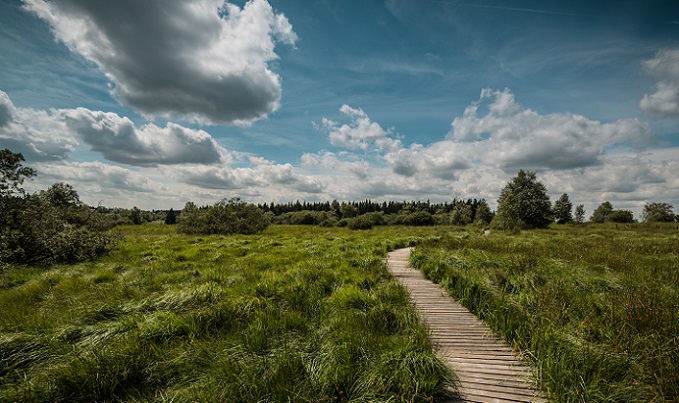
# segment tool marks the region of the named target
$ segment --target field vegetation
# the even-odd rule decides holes
[[[609,223],[590,225],[553,225],[548,229],[515,233],[493,232],[485,236],[476,231],[455,233],[416,247],[411,257],[412,264],[423,271],[426,276],[444,286],[449,292],[527,356],[537,369],[542,387],[557,402],[652,402],[679,401],[679,255],[679,229],[677,224],[650,223],[625,225]]]
[[[432,352],[427,332],[408,302],[406,291],[389,275],[382,260],[388,250],[421,242],[444,230],[432,228],[381,227],[370,231],[351,231],[345,228],[274,226],[257,235],[190,235],[177,233],[174,225],[156,225],[118,227],[125,237],[118,250],[93,262],[36,266],[5,265],[0,276],[0,402],[187,401],[312,402],[417,402],[442,397],[453,379],[451,373]]]

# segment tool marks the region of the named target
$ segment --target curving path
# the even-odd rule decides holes
[[[512,349],[505,342],[494,335],[489,327],[464,307],[448,295],[442,287],[424,278],[420,271],[409,267],[408,262],[410,247],[389,253],[386,262],[390,271],[407,289],[411,296],[411,300],[429,328],[432,342],[437,353],[453,370],[459,379],[458,392],[463,402],[546,402],[534,387],[531,369],[519,359]]]

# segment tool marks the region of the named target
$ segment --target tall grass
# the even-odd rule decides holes
[[[488,236],[469,233],[447,236],[417,248],[411,257],[412,263],[433,280],[440,283],[462,302],[533,360],[540,372],[542,387],[558,402],[646,402],[679,401],[679,256],[679,233],[675,225],[595,225],[591,226],[554,226],[548,230],[525,231],[518,234],[493,233]]]
[[[318,402],[361,401],[407,402],[426,401],[444,396],[453,376],[432,352],[426,333],[410,305],[404,289],[389,275],[382,260],[387,250],[442,236],[441,229],[382,228],[360,233],[339,228],[271,227],[264,234],[244,236],[194,236],[175,234],[169,226],[122,227],[127,240],[118,251],[98,262],[44,267],[6,267],[0,274],[0,402],[176,401]]]

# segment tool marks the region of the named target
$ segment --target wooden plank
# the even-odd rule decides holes
[[[534,386],[534,380],[531,369],[520,359],[519,355],[479,319],[447,294],[443,288],[424,278],[420,272],[407,266],[410,249],[402,249],[390,253],[387,259],[387,266],[394,276],[403,284],[410,295],[412,303],[429,329],[429,336],[437,353],[453,370],[459,379],[458,392],[461,399],[452,401],[487,403],[494,402],[546,402]]]

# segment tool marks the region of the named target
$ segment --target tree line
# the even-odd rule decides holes
[[[561,224],[581,224],[585,222],[585,210],[582,204],[574,206],[565,192],[552,206],[545,186],[538,180],[534,172],[520,170],[501,191],[496,212],[491,211],[485,199],[454,199],[450,202],[432,203],[428,201],[376,202],[369,200],[354,202],[303,202],[251,204],[237,199],[223,200],[212,205],[199,207],[189,201],[181,211],[145,211],[138,208],[126,209],[88,206],[80,200],[76,191],[70,184],[56,183],[46,189],[30,194],[21,187],[24,181],[37,175],[34,169],[23,166],[23,155],[3,148],[0,152],[0,263],[76,262],[93,259],[114,249],[120,237],[109,230],[118,225],[141,224],[163,221],[167,224],[177,224],[177,231],[190,234],[250,234],[262,231],[272,224],[343,226],[353,229],[367,229],[381,225],[474,225],[506,230],[544,228],[555,222]],[[634,215],[630,210],[614,209],[610,201],[605,201],[595,209],[589,220],[593,223],[635,223]],[[644,222],[679,222],[679,217],[673,213],[673,206],[668,203],[646,203],[641,217]]]

